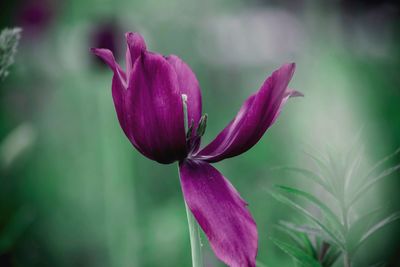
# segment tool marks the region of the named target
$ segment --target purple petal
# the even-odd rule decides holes
[[[201,117],[202,109],[202,105],[201,92],[199,84],[195,75],[187,64],[182,60],[178,57],[174,55],[171,55],[166,58],[168,62],[172,65],[175,70],[177,74],[180,93],[187,95],[188,111],[188,122],[194,121],[195,129]]]
[[[136,61],[130,76],[127,99],[127,107],[129,111],[128,117],[128,121],[132,136],[145,155],[149,158],[165,164],[182,159],[186,156],[186,141],[184,125],[183,106],[176,73],[170,64],[160,55],[148,52],[144,52]]]
[[[137,60],[143,51],[146,51],[146,46],[145,42],[143,38],[139,33],[127,32],[125,35],[127,44],[126,57],[126,68],[127,76],[129,77],[136,60]]]
[[[233,267],[254,267],[257,251],[258,235],[256,225],[250,213],[246,207],[247,205],[236,190],[226,178],[208,163],[197,160],[187,160],[180,163],[180,170],[181,184],[185,200],[192,213],[205,233],[216,256],[226,264]]]
[[[289,98],[296,97],[303,97],[304,95],[304,94],[298,91],[290,89],[287,89],[285,93],[281,103],[271,123],[271,125],[274,123],[279,116],[281,111],[283,107],[286,103]]]
[[[106,64],[113,70],[114,74],[112,80],[112,95],[115,108],[120,125],[126,135],[136,149],[143,153],[143,152],[138,146],[131,133],[131,130],[128,123],[128,118],[126,106],[126,96],[127,92],[126,87],[126,80],[125,74],[116,62],[113,55],[111,51],[107,49],[102,49],[92,48],[91,51],[105,61]]]
[[[280,69],[276,70],[263,84],[259,91],[247,99],[244,103],[236,116],[216,138],[208,145],[199,152],[195,157],[210,162],[216,162],[226,158],[233,157],[245,152],[257,143],[264,133],[275,121],[283,105],[290,95],[295,95],[294,91],[287,91],[287,87],[293,75],[295,68],[295,63],[283,65]]]
[[[112,52],[108,49],[100,48],[91,48],[91,52],[103,60],[120,80],[121,84],[126,88],[126,75],[125,73],[115,60],[115,59]]]

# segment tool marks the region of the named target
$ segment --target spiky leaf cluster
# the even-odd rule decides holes
[[[350,266],[353,256],[369,237],[385,226],[399,219],[400,212],[395,212],[387,216],[382,216],[382,208],[374,209],[360,215],[355,212],[357,203],[375,186],[384,178],[392,174],[400,168],[400,164],[383,170],[383,165],[400,152],[400,149],[379,161],[365,172],[361,169],[362,157],[362,150],[351,148],[341,160],[334,160],[331,155],[327,160],[307,154],[318,167],[317,171],[305,168],[289,167],[284,169],[297,173],[319,186],[324,194],[329,195],[333,203],[322,200],[314,194],[292,187],[277,185],[271,193],[275,199],[293,208],[307,218],[310,223],[306,225],[299,225],[287,222],[281,222],[278,228],[289,236],[296,245],[294,245],[273,239],[275,244],[300,263],[300,266],[320,266],[325,267],[332,266],[343,254],[345,266]],[[304,200],[309,206],[299,204],[298,199]],[[310,206],[319,212],[311,212]]]

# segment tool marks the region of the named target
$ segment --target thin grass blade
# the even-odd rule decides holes
[[[349,207],[350,207],[358,201],[363,195],[365,193],[371,188],[378,182],[382,180],[384,178],[392,174],[398,170],[400,169],[400,164],[399,164],[385,170],[380,174],[377,176],[376,176],[367,182],[355,193],[353,198],[351,199],[349,203]]]
[[[343,226],[340,221],[336,214],[326,205],[321,201],[314,196],[306,192],[290,187],[279,185],[275,186],[281,190],[288,193],[305,198],[306,199],[311,202],[319,208],[324,214],[329,222],[339,231],[343,234]]]
[[[317,253],[316,249],[311,241],[309,237],[309,234],[295,229],[295,226],[291,227],[290,228],[291,223],[283,221],[282,222],[281,220],[277,226],[278,229],[286,234],[300,247],[307,253],[311,255],[315,258],[317,257]],[[320,232],[322,232],[318,229],[315,229]]]
[[[276,239],[271,238],[272,242],[282,250],[304,266],[309,267],[322,267],[320,263],[311,256],[306,253],[302,250],[292,245],[285,242],[280,241]]]
[[[298,167],[282,167],[283,170],[295,172],[300,174],[304,177],[309,179],[318,184],[322,187],[327,191],[332,194],[333,194],[333,191],[331,187],[326,183],[324,178],[317,174],[317,173],[307,169]]]
[[[362,236],[355,249],[355,251],[372,235],[387,225],[400,219],[400,211],[399,211],[392,214],[381,220],[377,223],[375,224]]]
[[[342,253],[341,250],[338,249],[332,246],[325,256],[322,262],[322,265],[325,267],[329,267],[334,265],[335,263],[340,257]]]
[[[351,225],[350,227],[346,238],[350,248],[351,251],[353,247],[355,247],[358,242],[361,238],[361,237],[367,230],[376,219],[377,215],[384,209],[380,207],[370,211],[356,219]]]
[[[371,167],[367,173],[367,176],[365,177],[371,177],[376,170],[386,162],[395,156],[400,153],[400,149],[399,147],[396,151],[383,158],[379,161],[373,166]]]
[[[283,195],[272,191],[268,192],[277,200],[291,207],[296,210],[315,223],[325,232],[331,242],[341,248],[344,248],[344,242],[343,238],[332,231],[323,223],[322,224],[321,220],[316,217],[307,210],[296,203],[290,199]]]

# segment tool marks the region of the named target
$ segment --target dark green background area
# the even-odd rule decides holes
[[[259,261],[268,266],[294,266],[293,261],[269,240],[270,236],[284,238],[274,227],[279,220],[303,220],[299,214],[274,200],[267,192],[276,183],[295,185],[311,191],[306,182],[287,172],[279,171],[276,167],[287,165],[308,167],[312,165],[303,152],[343,153],[362,128],[361,141],[365,149],[365,161],[367,166],[400,147],[400,59],[399,10],[394,1],[306,1],[173,0],[167,1],[107,0],[7,1],[0,3],[0,28],[18,26],[24,28],[15,63],[10,70],[10,74],[0,85],[0,266],[144,266],[191,266],[189,239],[185,210],[176,165],[160,165],[145,158],[134,150],[118,125],[110,92],[112,73],[89,52],[90,47],[98,45],[95,36],[112,24],[111,35],[120,64],[124,66],[124,31],[138,31],[143,35],[150,50],[166,54],[176,54],[188,63],[196,74],[202,88],[203,110],[209,117],[203,144],[212,140],[234,116],[245,99],[259,88],[266,77],[283,63],[295,61],[298,67],[290,87],[305,93],[305,97],[289,100],[278,120],[252,150],[240,156],[214,164],[234,185],[248,203],[259,229]],[[361,248],[355,259],[355,266],[366,266],[382,260],[399,267],[400,239],[400,226],[398,222],[382,230]],[[399,173],[386,179],[365,197],[360,209],[369,209],[373,206],[387,205],[389,210],[400,210],[399,193]],[[206,266],[221,266],[203,238]],[[41,15],[26,18],[26,11],[33,4]],[[399,156],[387,165],[400,161]]]

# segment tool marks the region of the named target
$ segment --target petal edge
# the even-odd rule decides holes
[[[206,162],[195,160],[187,160],[180,163],[180,170],[181,184],[185,200],[192,213],[205,233],[216,256],[223,262],[232,267],[255,267],[255,263],[258,247],[258,235],[256,225],[250,213],[246,207],[247,205],[229,181],[216,169]]]
[[[275,121],[278,116],[281,109],[286,101],[291,95],[295,95],[295,91],[288,91],[287,87],[293,75],[295,68],[295,64],[291,63],[282,66],[266,79],[260,89],[246,100],[235,117],[217,136],[213,141],[197,153],[194,157],[209,162],[216,162],[228,158],[236,156],[245,152],[255,145],[261,138],[265,132]]]

